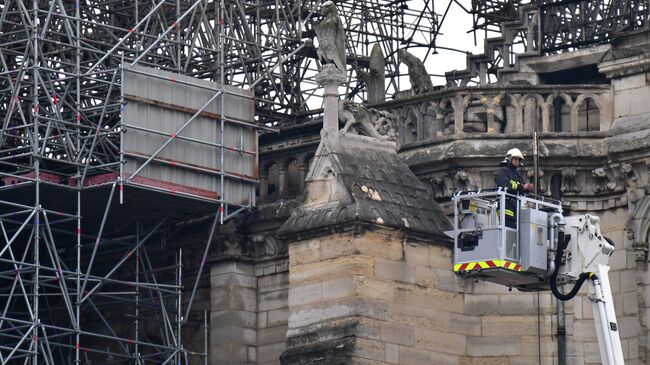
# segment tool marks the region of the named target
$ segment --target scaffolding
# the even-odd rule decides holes
[[[257,131],[320,113],[320,93],[313,79],[319,68],[315,53],[313,25],[321,0],[200,0],[113,1],[7,0],[0,4],[0,241],[0,364],[50,364],[85,363],[181,364],[208,363],[208,314],[197,293],[206,280],[204,270],[220,224],[255,204],[254,191],[258,176]],[[438,23],[432,0],[355,0],[338,4],[346,25],[349,72],[346,98],[364,99],[363,85],[357,82],[356,73],[368,66],[370,49],[379,42],[387,59],[387,93],[400,89],[396,49],[418,47],[433,50]],[[162,87],[191,88],[200,104],[189,106],[181,101],[157,100],[154,96],[135,93],[139,77],[160,81]],[[213,160],[202,164],[166,154],[183,143],[209,149]],[[155,128],[147,125],[138,117],[145,108],[173,115],[177,123]],[[248,100],[254,113],[245,119],[228,114],[228,96]],[[155,176],[189,171],[210,183],[198,186]],[[183,241],[194,224],[210,224],[205,236],[190,243]],[[206,140],[192,128],[201,123],[214,127]],[[134,151],[141,139],[149,147]]]

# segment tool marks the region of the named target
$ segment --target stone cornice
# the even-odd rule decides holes
[[[637,56],[628,57],[621,59],[606,61],[598,65],[598,68],[600,72],[605,74],[609,79],[635,74],[642,73],[650,71],[650,59],[645,55],[635,55]]]

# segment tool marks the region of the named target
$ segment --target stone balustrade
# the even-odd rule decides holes
[[[508,134],[537,131],[542,132],[583,132],[606,131],[610,128],[612,118],[612,91],[609,85],[528,85],[522,86],[455,88],[433,92],[402,100],[397,100],[383,104],[377,108],[391,110],[397,117],[402,145],[424,140],[430,140],[452,135],[463,135],[467,133]]]

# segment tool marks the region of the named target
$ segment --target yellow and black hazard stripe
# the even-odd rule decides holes
[[[495,268],[503,268],[515,271],[523,271],[520,264],[505,260],[487,260],[485,261],[471,262],[455,264],[454,267],[454,272],[463,272],[475,270],[479,270]]]

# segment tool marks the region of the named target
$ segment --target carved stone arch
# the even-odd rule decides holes
[[[563,131],[571,131],[571,121],[572,109],[574,102],[571,96],[565,93],[553,93],[548,96],[546,100],[549,110],[549,120],[548,131],[562,132]]]
[[[511,133],[516,131],[519,126],[523,125],[523,116],[521,112],[521,97],[516,94],[503,94],[499,104],[502,108],[502,123],[501,128],[503,132],[507,133]]]
[[[422,115],[420,134],[420,139],[426,139],[440,135],[444,129],[444,120],[442,117],[443,113],[437,103],[433,101],[429,101],[419,104],[419,110],[421,117]]]
[[[463,107],[462,118],[463,132],[474,133],[488,132],[488,122],[487,117],[489,105],[488,98],[482,94],[470,94],[462,97],[462,103]]]
[[[591,131],[600,130],[600,121],[604,118],[602,104],[599,97],[591,93],[586,94],[580,94],[573,105],[571,113],[572,117],[572,131]],[[593,101],[598,111],[596,112],[589,108],[589,100]],[[587,103],[584,112],[582,109],[584,103]],[[593,119],[595,116],[596,120]]]
[[[264,176],[268,176],[269,169],[274,165],[278,163],[274,160],[266,160],[265,162],[264,160],[260,166],[260,175]]]
[[[438,102],[437,107],[441,114],[436,116],[441,120],[442,127],[442,134],[445,135],[453,134],[454,132],[456,116],[456,103],[454,99],[450,97],[444,97]]]
[[[545,130],[545,124],[548,125],[548,123],[545,123],[545,119],[548,120],[548,111],[546,102],[542,95],[538,94],[529,94],[522,95],[520,103],[523,122],[521,131],[530,132],[536,129],[539,131]],[[530,101],[532,100],[536,105],[531,107]]]
[[[270,201],[272,196],[275,197],[277,196],[278,180],[278,170],[277,166],[280,164],[275,160],[267,160],[262,162],[260,170],[259,198],[261,202]]]
[[[400,134],[403,145],[415,142],[418,140],[418,136],[421,135],[422,115],[417,105],[411,105],[406,108],[405,113],[405,117],[402,124]]]

